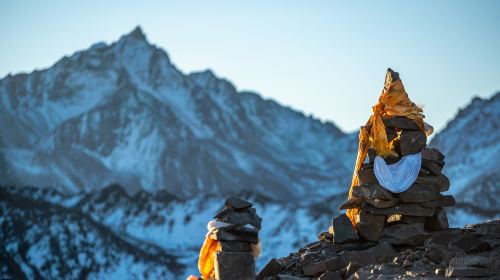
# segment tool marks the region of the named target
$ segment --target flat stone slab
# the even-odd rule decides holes
[[[223,251],[240,252],[251,252],[252,250],[252,248],[251,243],[243,242],[229,242],[221,241],[220,243],[222,252]]]
[[[396,206],[388,208],[376,208],[370,205],[365,204],[362,209],[373,214],[390,215],[395,214],[415,216],[431,216],[434,214],[435,210],[434,202],[431,201],[430,203],[421,203],[417,204],[407,203],[401,203]]]
[[[389,191],[378,184],[369,184],[365,185],[361,185],[353,188],[352,195],[353,196],[358,197],[362,197],[366,199],[372,199],[391,200],[393,197],[390,191]]]
[[[432,176],[434,175],[428,176],[419,176],[414,183],[426,185],[430,185],[438,187],[440,192],[445,192],[449,190],[450,184],[449,178],[443,174],[439,175],[441,176]]]
[[[418,202],[424,202],[434,200],[438,196],[439,192],[438,188],[431,185],[414,184],[407,190],[399,194],[399,199],[403,202],[407,203]]]
[[[303,268],[303,272],[305,276],[316,276],[321,274],[327,271],[336,270],[343,268],[345,265],[344,261],[339,257],[335,257],[329,259],[317,262],[314,262],[310,263]]]
[[[419,130],[419,127],[416,122],[408,118],[395,116],[395,117],[384,116],[382,119],[383,122],[386,127],[390,127],[395,128],[407,130]]]
[[[425,159],[433,161],[442,161],[446,158],[445,157],[437,148],[424,148],[421,153],[422,153],[422,158]]]
[[[244,200],[237,197],[232,196],[225,201],[225,205],[226,207],[230,207],[236,209],[242,209],[247,208],[252,206],[253,204],[249,202]]]

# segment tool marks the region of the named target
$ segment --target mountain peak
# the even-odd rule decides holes
[[[141,27],[138,25],[128,34],[125,36],[128,37],[133,38],[141,40],[146,40],[146,37]]]

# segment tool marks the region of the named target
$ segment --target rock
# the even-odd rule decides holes
[[[303,272],[305,276],[314,276],[319,275],[327,271],[331,271],[340,269],[344,267],[345,265],[344,261],[339,257],[336,257],[317,262],[314,262],[310,263],[303,268]]]
[[[352,275],[362,267],[360,264],[353,261],[350,261],[347,266],[346,269],[345,274],[345,278],[349,278]]]
[[[390,191],[389,191],[378,184],[369,184],[367,185],[361,185],[357,187],[354,188],[352,192],[352,196],[357,197],[362,197],[366,199],[372,199],[391,200],[393,197]]]
[[[414,130],[418,131],[420,129],[418,125],[415,121],[405,117],[401,117],[386,116],[382,117],[383,124],[387,127],[397,128],[400,130]]]
[[[364,251],[352,251],[344,250],[340,255],[347,263],[352,262],[356,263],[362,266],[365,266],[374,263],[376,260],[374,255],[372,252]]]
[[[449,178],[443,174],[439,175],[441,176],[433,176],[417,177],[415,183],[425,185],[430,185],[438,187],[440,192],[445,192],[449,190],[450,184]]]
[[[251,207],[253,204],[251,203],[236,197],[232,196],[225,201],[225,206],[231,208],[238,209],[242,209]]]
[[[224,208],[230,210],[224,210],[220,212],[214,217],[218,220],[226,223],[240,225],[248,224],[253,225],[256,229],[260,230],[261,226],[262,219],[257,215],[254,208],[247,208],[238,210],[234,210],[231,208]]]
[[[459,267],[451,266],[446,269],[445,277],[485,277],[494,275],[499,273],[500,271],[497,269],[487,268],[465,267]]]
[[[392,226],[386,227],[383,232],[383,240],[395,245],[402,245],[419,246],[423,245],[425,241],[430,237],[430,234],[424,231],[424,224],[398,224]]]
[[[434,161],[443,161],[445,157],[438,149],[434,148],[424,148],[421,153],[423,159]]]
[[[380,239],[384,227],[385,221],[385,215],[380,215],[372,214],[367,212],[361,211],[359,216],[359,220],[356,224],[356,229],[359,235],[364,238],[371,241],[376,241]]]
[[[452,195],[438,195],[436,201],[435,199],[436,205],[436,207],[450,207],[455,205],[457,203]]]
[[[355,230],[353,229],[352,224],[348,217],[344,214],[341,214],[333,219],[332,221],[333,235],[335,244],[336,243],[342,243],[355,240],[358,240],[359,238]]]
[[[378,184],[378,181],[374,173],[374,170],[372,169],[359,169],[361,170],[357,171],[358,181],[359,179],[359,185],[372,184]]]
[[[414,184],[407,190],[399,194],[399,199],[403,202],[407,202],[409,203],[414,202],[424,202],[433,200],[438,196],[439,192],[439,190],[433,186],[426,185]]]
[[[397,206],[400,200],[398,199],[400,198],[394,198],[394,197],[390,200],[372,199],[365,199],[364,202],[374,207],[379,208],[387,208]]]
[[[377,156],[375,149],[371,148],[369,148],[368,151],[368,159],[369,163],[373,164],[374,161],[376,156]]]
[[[468,232],[466,232],[460,236],[455,240],[451,242],[451,245],[455,246],[463,250],[468,253],[477,253],[486,251],[491,250],[491,245],[475,235]]]
[[[425,229],[433,231],[438,231],[446,229],[449,227],[448,220],[445,210],[439,207],[438,208],[437,207],[433,216],[426,219],[425,225]]]
[[[266,278],[264,277],[269,277],[277,275],[278,273],[282,271],[284,267],[283,263],[278,260],[274,258],[268,262],[260,272],[256,278],[256,280],[262,280]]]
[[[412,216],[406,215],[401,217],[401,222],[407,224],[412,224],[419,223],[424,224],[426,221],[426,217],[422,216]]]
[[[363,198],[355,197],[351,197],[339,207],[339,210],[351,209],[356,208],[360,208],[363,204],[364,200]]]
[[[386,242],[380,242],[379,244],[366,250],[368,253],[372,254],[376,261],[379,262],[385,263],[386,262],[391,262],[398,254],[394,249],[394,248],[390,243]]]
[[[443,167],[441,166],[440,166],[433,161],[422,159],[422,167],[430,171],[433,175],[437,176],[441,175],[441,172]]]
[[[461,255],[463,256],[458,256],[450,260],[449,264],[450,266],[461,267],[482,267],[486,268],[491,267],[495,265],[495,260],[490,257],[483,256],[477,255]]]
[[[333,234],[329,232],[323,232],[318,235],[318,240],[323,241],[333,242]]]
[[[374,214],[390,215],[395,214],[415,216],[432,216],[435,210],[434,203],[421,203],[417,204],[411,203],[401,203],[393,207],[387,208],[376,208],[370,205],[365,205],[363,209],[364,210]]]
[[[439,245],[448,248],[450,243],[457,240],[462,234],[462,230],[454,229],[448,229],[448,230],[432,233],[432,236],[425,242],[425,246],[429,246],[431,244]]]
[[[221,241],[244,242],[257,244],[258,242],[258,231],[254,230],[243,228],[235,230],[231,230],[231,231],[220,228],[214,232],[215,234],[215,240]]]
[[[319,280],[341,280],[343,279],[340,272],[338,271],[330,271],[321,275],[318,279]]]
[[[215,254],[215,261],[214,265],[215,271],[215,275],[216,279],[221,280],[232,280],[236,279],[247,280],[255,280],[255,266],[253,256],[251,253],[241,252],[224,252],[222,251]]]
[[[291,275],[281,275],[281,274],[277,276],[277,279],[280,280],[308,280],[306,279],[312,280],[312,278],[306,277],[299,277]]]
[[[425,256],[427,258],[432,261],[436,263],[442,263],[446,262],[450,260],[450,255],[449,257],[447,248],[441,245],[434,244],[430,244],[430,245],[426,247]]]
[[[252,251],[252,247],[250,243],[242,242],[231,242],[221,241],[220,243],[221,249],[222,251],[241,252],[250,252]]]
[[[425,149],[427,139],[425,133],[421,131],[416,131],[404,130],[400,133],[399,140],[399,145],[400,155],[403,156],[420,152],[424,147]]]

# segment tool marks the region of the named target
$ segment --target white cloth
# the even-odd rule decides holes
[[[394,193],[400,193],[406,191],[415,181],[420,171],[422,158],[420,152],[415,154],[411,154],[403,157],[396,163],[391,165],[387,165],[383,158],[379,156],[376,157],[374,163],[374,172],[379,184],[388,190]]]

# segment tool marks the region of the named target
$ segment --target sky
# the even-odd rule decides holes
[[[164,49],[178,68],[185,73],[211,69],[219,76],[231,81],[239,90],[250,90],[322,120],[333,122],[346,132],[355,131],[367,121],[382,89],[386,68],[390,67],[399,72],[412,101],[423,106],[427,121],[438,130],[443,128],[450,119],[475,96],[488,97],[500,89],[500,1],[466,1],[454,0],[432,1],[246,1],[124,1],[33,1],[0,1],[0,77],[49,67],[62,57],[87,48],[98,41],[111,42],[140,25],[150,42]]]

